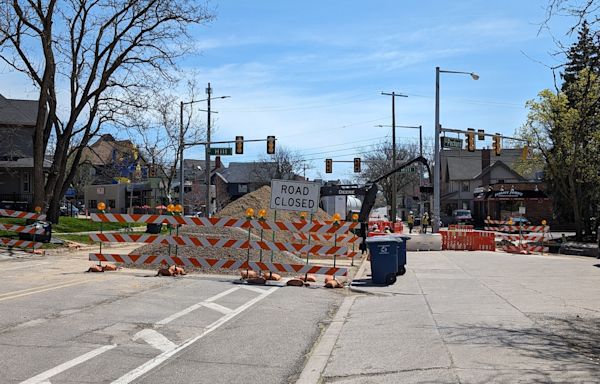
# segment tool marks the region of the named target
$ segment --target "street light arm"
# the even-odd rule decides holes
[[[477,80],[479,79],[479,75],[475,74],[477,73],[471,72],[460,71],[444,70],[440,69],[439,72],[442,73],[447,73],[462,74],[466,74],[471,76],[473,80]]]

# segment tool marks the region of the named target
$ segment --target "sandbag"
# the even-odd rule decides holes
[[[343,288],[344,286],[345,285],[337,280],[333,279],[325,283],[325,287],[328,288]]]
[[[116,266],[112,264],[105,264],[103,267],[104,271],[116,271],[118,269],[117,266]]]
[[[252,270],[240,270],[241,277],[244,279],[246,279],[257,278],[258,276],[256,272]]]
[[[86,272],[104,272],[104,270],[102,266],[98,265],[94,265],[90,267]]]
[[[263,272],[263,278],[267,280],[270,280],[277,281],[281,280],[281,275],[267,271],[265,272]]]
[[[303,281],[308,282],[316,282],[317,280],[315,275],[309,274],[307,275],[297,277]]]

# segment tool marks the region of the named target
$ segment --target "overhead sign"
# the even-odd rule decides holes
[[[445,148],[462,149],[463,141],[462,139],[456,138],[446,137],[444,136],[440,139],[442,139],[442,147]]]
[[[293,211],[303,211],[313,213],[317,212],[319,205],[320,184],[312,182],[284,180],[271,180],[271,192],[270,209]]]
[[[217,148],[211,147],[209,150],[209,154],[215,156],[225,156],[232,155],[232,148]]]

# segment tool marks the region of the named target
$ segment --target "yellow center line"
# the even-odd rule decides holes
[[[99,280],[82,279],[84,280],[77,280],[69,282],[63,283],[58,283],[50,284],[43,286],[26,289],[0,294],[0,302],[3,301],[44,292],[67,287],[82,284],[88,282],[95,282]]]

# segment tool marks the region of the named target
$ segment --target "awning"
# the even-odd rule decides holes
[[[545,200],[550,198],[541,190],[509,190],[507,191],[489,191],[480,193],[475,195],[474,200],[480,201],[484,200],[501,201],[528,200]]]

